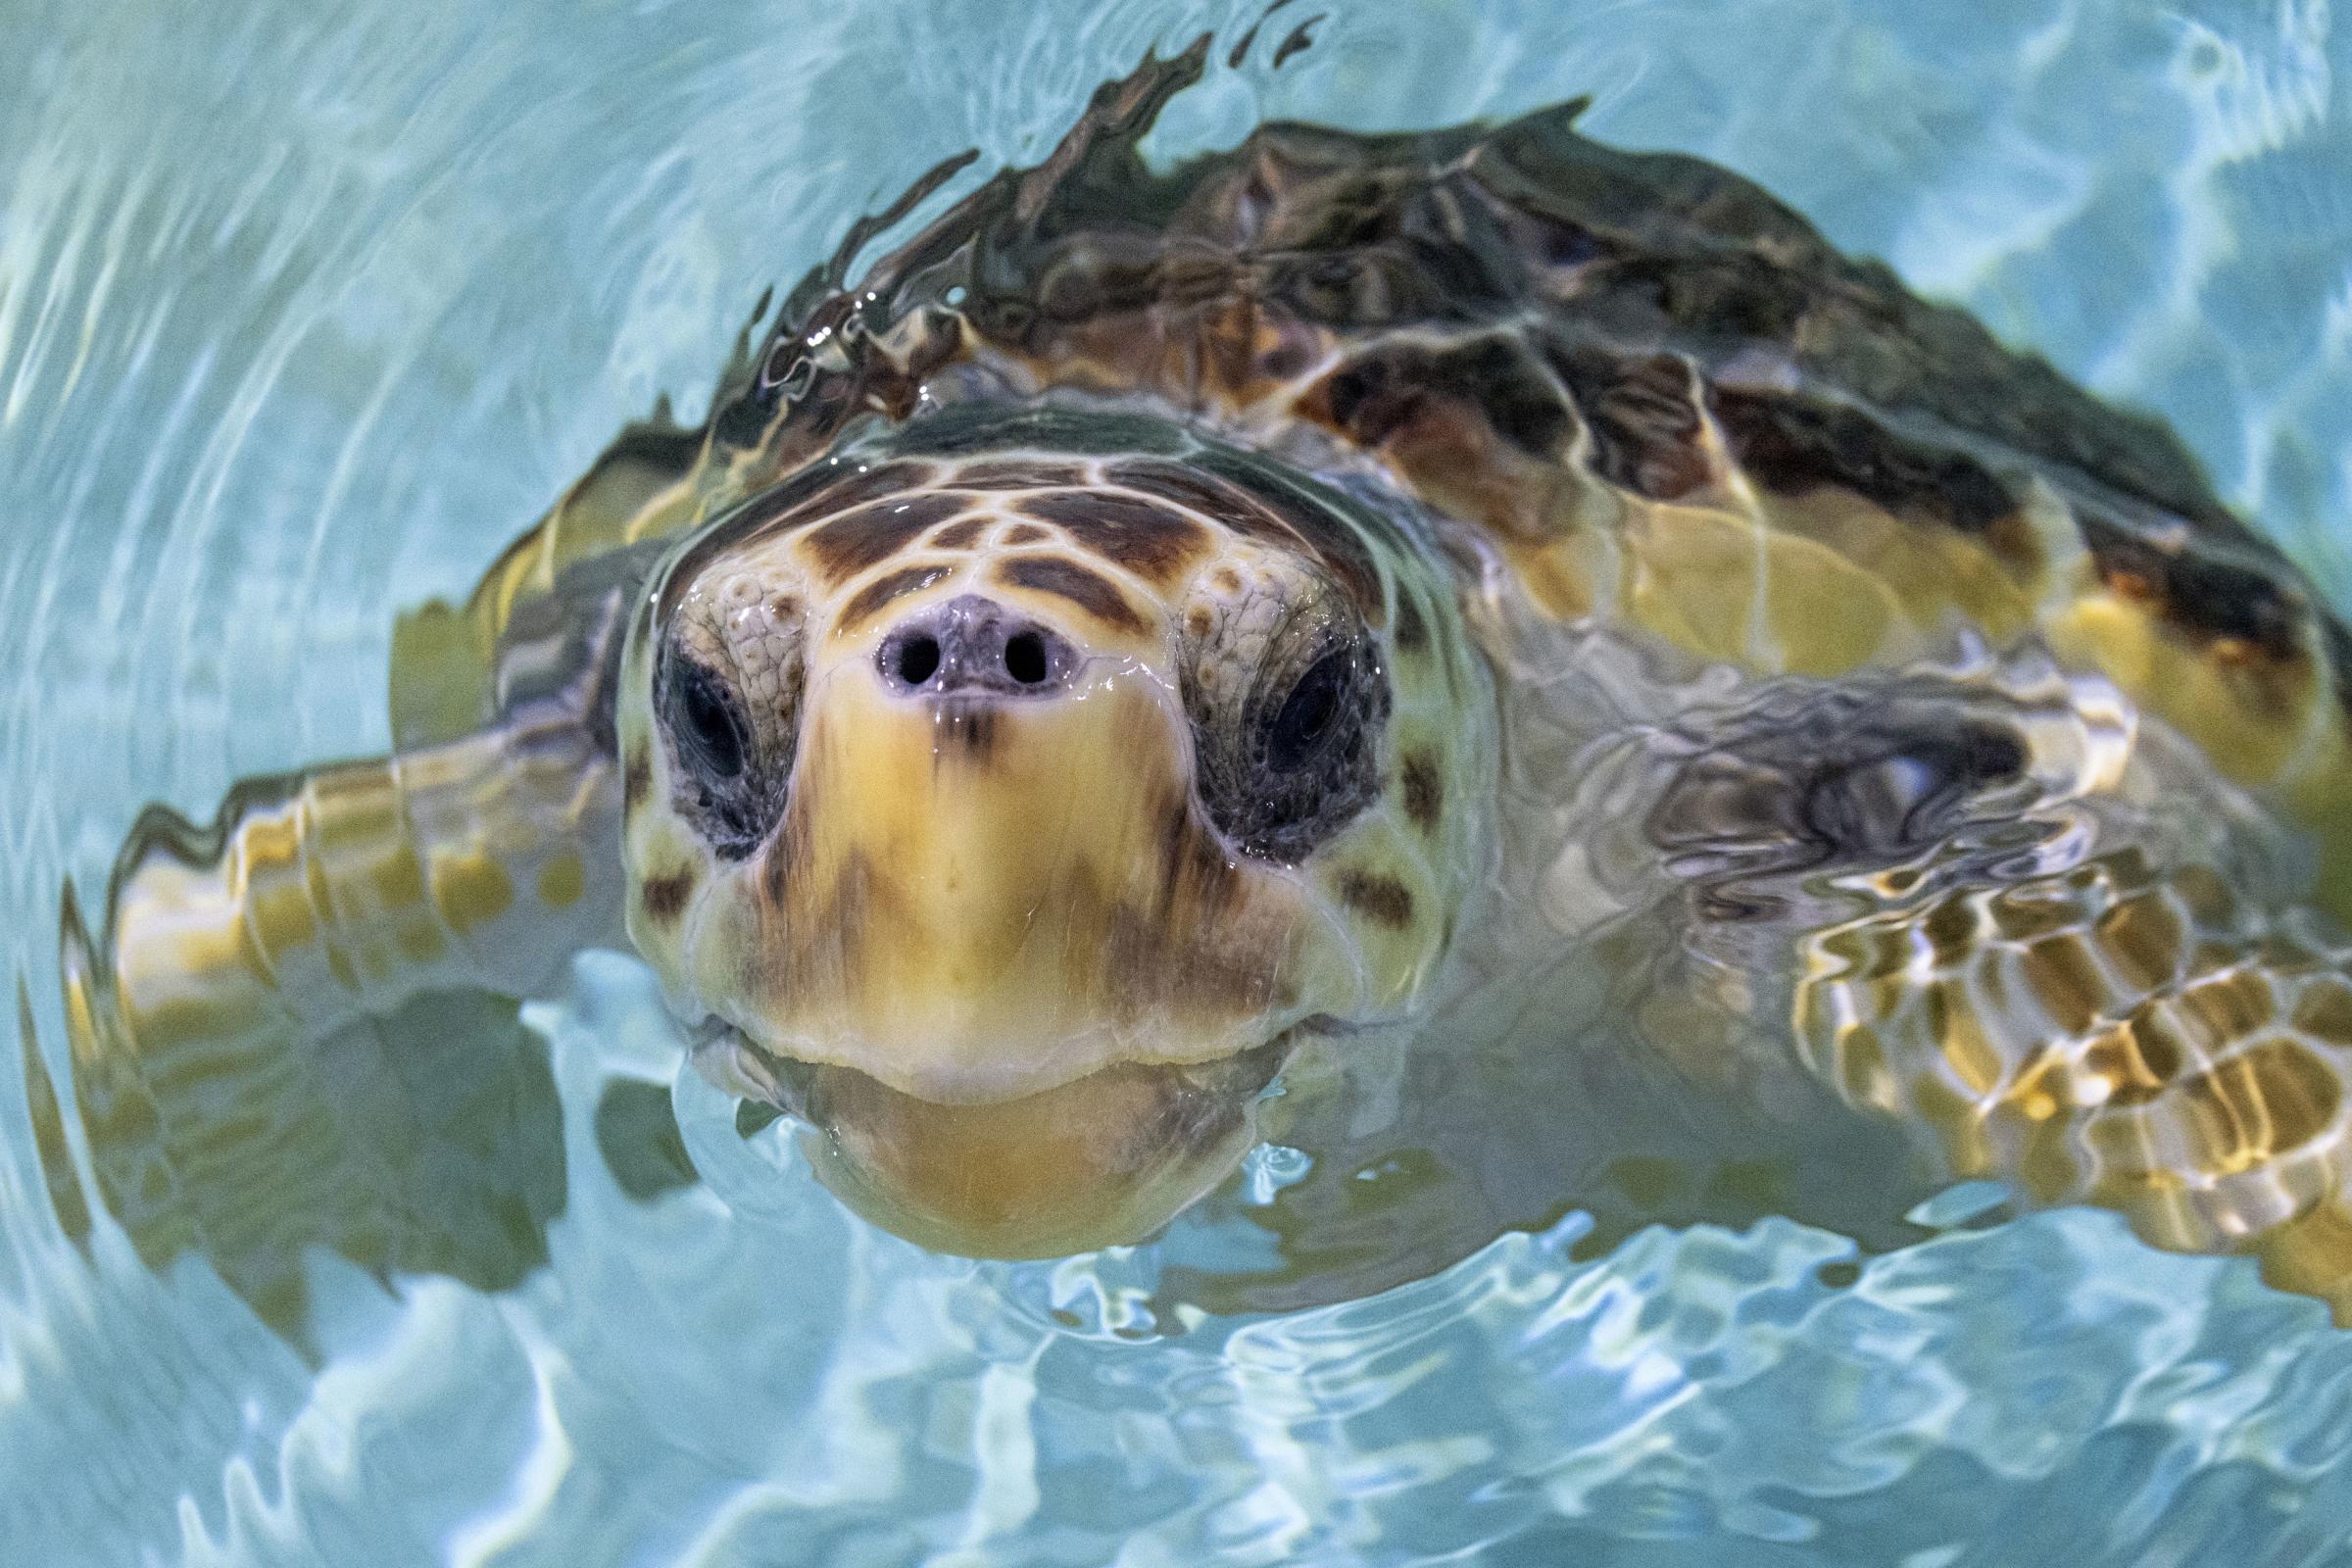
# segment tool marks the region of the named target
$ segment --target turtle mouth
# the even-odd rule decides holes
[[[806,1062],[765,1051],[731,1027],[712,1023],[696,1049],[697,1064],[727,1088],[779,1108],[807,1126],[802,1144],[821,1181],[856,1212],[932,1250],[982,1257],[1050,1257],[1146,1239],[1219,1183],[1254,1142],[1254,1109],[1290,1054],[1300,1028],[1286,1029],[1264,1044],[1214,1060],[1184,1064],[1116,1063],[1042,1091],[985,1103],[952,1103],[921,1098],[850,1067]]]

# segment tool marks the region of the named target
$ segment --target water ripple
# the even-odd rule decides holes
[[[596,1112],[615,1084],[667,1095],[678,1049],[641,968],[590,955],[565,996],[528,1017],[556,1063],[567,1192],[541,1270],[503,1296],[310,1258],[317,1343],[297,1348],[265,1328],[200,1255],[151,1273],[111,1222],[70,1237],[31,1135],[38,1107],[16,1071],[0,1086],[0,1540],[31,1562],[1318,1563],[2325,1563],[2352,1556],[2352,1340],[2236,1265],[2149,1253],[2105,1217],[2072,1212],[1941,1235],[1886,1256],[1789,1223],[1644,1232],[1590,1259],[1584,1219],[1498,1239],[1449,1270],[1362,1300],[1276,1316],[1220,1317],[1165,1299],[1163,1260],[1214,1254],[1222,1231],[1049,1265],[938,1259],[860,1225],[815,1189],[782,1128],[746,1140],[690,1076],[674,1092],[703,1184],[634,1196],[609,1164]],[[1237,38],[1260,3],[989,6],[888,0],[848,8],[256,4],[207,16],[124,1],[16,0],[0,81],[0,906],[47,1079],[67,1085],[52,947],[61,880],[90,891],[146,798],[203,814],[233,776],[381,747],[391,611],[470,579],[623,421],[668,394],[690,415],[760,292],[828,252],[857,215],[941,157],[977,144],[986,169],[1038,155],[1096,82],[1203,25]],[[1230,142],[1265,114],[1381,128],[1508,112],[1589,91],[1597,134],[1720,159],[2106,390],[2172,417],[2232,493],[2339,590],[2352,594],[2352,135],[2344,37],[2323,1],[1988,0],[1968,10],[1808,0],[1646,0],[1577,8],[1446,0],[1420,8],[1334,5],[1307,51],[1274,67],[1294,7],[1267,24],[1244,66],[1180,102],[1152,141],[1160,152]],[[68,1155],[91,1191],[87,1150],[69,1115]]]

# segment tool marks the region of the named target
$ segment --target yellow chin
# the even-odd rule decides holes
[[[1216,1062],[1188,1066],[1120,1063],[1046,1091],[989,1103],[943,1103],[904,1093],[853,1068],[790,1065],[800,1111],[816,1130],[806,1144],[819,1176],[845,1202],[872,1222],[933,1250],[1004,1259],[1057,1256],[1147,1238],[1221,1180],[1252,1143],[1252,1107],[1281,1061],[1280,1042]]]

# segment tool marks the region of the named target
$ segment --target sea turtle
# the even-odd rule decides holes
[[[1158,172],[1136,150],[1163,103],[1201,72],[1205,43],[1104,88],[1048,160],[987,179],[852,279],[855,261],[957,172],[952,163],[854,233],[738,355],[702,425],[631,428],[457,608],[405,619],[392,671],[395,754],[239,787],[207,830],[158,808],[130,836],[95,941],[69,905],[63,965],[77,1082],[105,1196],[151,1251],[202,1241],[268,1296],[267,1244],[326,1240],[374,1264],[511,1277],[564,1185],[530,1151],[546,1068],[513,1046],[513,1008],[584,946],[631,944],[658,972],[702,1069],[745,1099],[800,1117],[825,1182],[879,1222],[939,1250],[1034,1257],[1148,1236],[1217,1186],[1273,1124],[1312,1173],[1246,1215],[1276,1242],[1255,1301],[1363,1287],[1580,1206],[1611,1225],[1781,1210],[1882,1234],[1937,1182],[1990,1176],[2025,1202],[2108,1204],[2162,1248],[2258,1252],[2270,1278],[2352,1312],[2345,1080],[2352,1063],[2352,639],[2286,559],[2223,509],[2176,441],[1832,246],[1753,183],[1692,158],[1614,151],[1576,132],[1573,103],[1497,125],[1372,136],[1282,122]],[[35,1106],[60,1186],[73,1180],[36,1057]]]

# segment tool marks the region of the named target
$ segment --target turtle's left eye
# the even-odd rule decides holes
[[[706,774],[723,782],[740,776],[746,761],[747,725],[736,703],[717,675],[682,658],[676,662],[678,696],[676,705],[680,736],[685,749]]]
[[[1378,792],[1378,738],[1391,702],[1377,645],[1352,618],[1310,610],[1291,616],[1253,661],[1242,662],[1230,649],[1197,648],[1186,690],[1195,731],[1200,800],[1212,821],[1244,855],[1296,864],[1361,811]],[[1225,663],[1216,678],[1204,678],[1203,661]]]
[[[1264,739],[1265,763],[1273,772],[1293,774],[1314,761],[1341,723],[1343,706],[1354,683],[1356,656],[1353,650],[1341,650],[1325,655],[1298,681],[1268,723]]]

